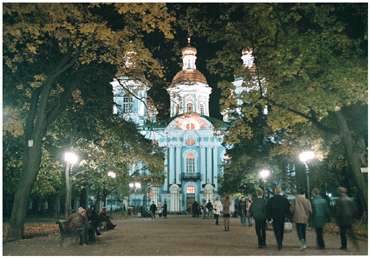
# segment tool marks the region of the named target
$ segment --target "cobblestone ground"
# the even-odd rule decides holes
[[[211,255],[233,256],[242,255],[347,255],[368,255],[367,241],[360,241],[360,250],[356,250],[349,242],[349,251],[339,250],[339,236],[335,234],[325,234],[327,250],[319,250],[315,249],[315,237],[313,231],[307,231],[308,248],[304,251],[299,250],[295,231],[284,234],[284,249],[278,252],[272,230],[267,231],[267,249],[257,249],[254,227],[241,226],[238,219],[232,219],[230,231],[225,232],[222,225],[214,225],[212,220],[206,220],[182,216],[153,220],[145,218],[132,218],[113,222],[119,224],[115,230],[104,232],[98,239],[95,245],[81,246],[68,240],[61,247],[57,235],[20,240],[3,244],[3,255],[51,256],[56,255],[68,256],[83,255],[88,256],[92,255],[131,256],[166,256]]]

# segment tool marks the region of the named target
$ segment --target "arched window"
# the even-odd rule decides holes
[[[192,103],[187,103],[187,112],[192,112],[193,110],[193,108]]]
[[[187,154],[186,159],[186,173],[195,173],[195,158],[194,153],[191,152]]]
[[[195,193],[195,186],[191,185],[189,185],[188,187],[187,185],[186,193],[193,193],[191,194]]]
[[[204,105],[202,104],[200,104],[200,114],[203,115],[204,115]]]

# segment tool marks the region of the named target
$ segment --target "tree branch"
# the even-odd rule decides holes
[[[332,134],[338,134],[337,130],[334,129],[327,126],[326,126],[317,119],[316,114],[311,108],[310,112],[309,112],[311,115],[303,113],[303,112],[296,110],[277,102],[267,97],[264,97],[267,101],[273,105],[286,110],[304,118],[308,120],[319,129]]]

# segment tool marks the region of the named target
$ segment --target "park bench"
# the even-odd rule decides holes
[[[66,238],[71,238],[73,242],[75,242],[79,241],[82,230],[81,228],[76,228],[72,230],[68,229],[67,230],[66,223],[67,225],[67,220],[59,220],[55,223],[58,224],[60,233],[60,245],[63,246],[64,240]]]

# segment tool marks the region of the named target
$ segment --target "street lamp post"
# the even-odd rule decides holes
[[[117,175],[116,174],[114,171],[108,171],[107,176],[113,179],[115,179]],[[112,214],[112,202],[113,202],[111,198],[111,201],[110,210],[111,216]],[[111,197],[112,197],[112,191],[111,193]]]
[[[73,152],[69,151],[64,153],[64,159],[66,163],[65,175],[66,183],[66,188],[65,207],[65,217],[67,218],[69,215],[71,211],[71,187],[70,176],[70,172],[74,164],[76,164],[78,160],[78,156]]]
[[[314,152],[312,151],[305,151],[301,153],[300,152],[299,157],[300,161],[304,163],[306,171],[306,175],[307,189],[307,196],[309,200],[310,198],[310,181],[309,176],[310,172],[308,164],[308,162],[314,158],[315,156]]]
[[[263,183],[264,193],[266,190],[265,183],[267,179],[271,174],[271,171],[267,169],[262,169],[259,173],[259,177],[262,179]]]

